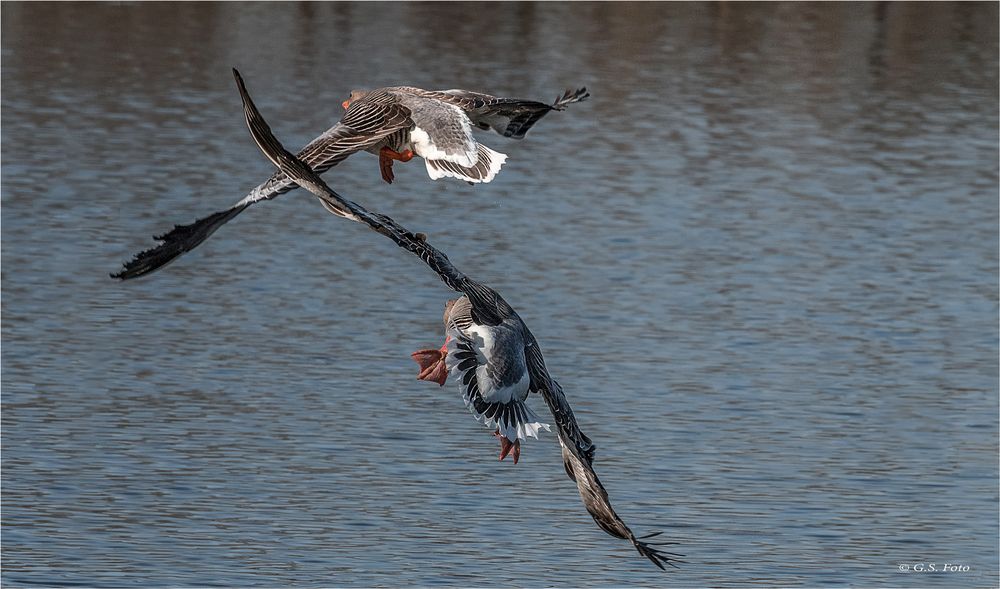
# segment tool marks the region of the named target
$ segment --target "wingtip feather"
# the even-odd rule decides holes
[[[638,552],[662,570],[666,570],[665,565],[669,566],[675,569],[679,569],[676,563],[684,563],[683,559],[684,555],[665,551],[655,547],[655,545],[662,544],[673,544],[672,542],[662,543],[656,543],[646,542],[633,536],[630,539]],[[658,532],[641,537],[648,538],[658,536],[661,532]]]
[[[563,110],[570,104],[584,101],[591,97],[585,86],[575,90],[567,89],[561,96],[557,96],[551,107],[555,110]]]

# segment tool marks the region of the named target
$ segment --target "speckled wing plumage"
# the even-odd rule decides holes
[[[325,201],[343,217],[365,224],[371,229],[393,240],[397,245],[419,257],[452,289],[465,294],[471,303],[471,317],[476,323],[510,321],[524,322],[496,291],[471,279],[456,269],[444,254],[429,244],[424,236],[410,232],[385,215],[370,212],[363,207],[342,197],[327,186],[315,173],[285,150],[273,135],[253,103],[238,73],[234,71],[243,100],[245,113],[252,136],[267,157],[287,176]],[[531,378],[531,389],[541,394],[555,418],[567,473],[576,483],[585,506],[598,525],[612,536],[629,540],[639,553],[662,569],[680,556],[661,550],[650,539],[658,533],[637,538],[611,507],[607,493],[592,466],[595,448],[592,442],[582,433],[560,386],[549,376],[536,341],[524,325],[528,368]]]
[[[396,97],[382,90],[377,90],[369,93],[362,99],[352,102],[339,123],[304,147],[298,157],[318,173],[325,172],[354,153],[367,149],[384,141],[392,135],[409,130],[413,125],[409,110],[398,101]]]
[[[324,173],[351,155],[405,132],[412,126],[408,110],[392,96],[383,91],[376,91],[351,105],[341,121],[305,146],[297,156],[317,173]],[[244,198],[229,208],[199,219],[188,225],[177,225],[168,233],[154,237],[160,244],[137,254],[125,264],[122,270],[111,276],[122,280],[140,277],[165,266],[180,256],[196,247],[223,225],[254,203],[274,198],[297,187],[295,183],[288,180],[280,171],[255,188]]]

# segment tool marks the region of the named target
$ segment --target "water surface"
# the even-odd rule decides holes
[[[998,123],[997,4],[104,4],[3,3],[2,79],[3,579],[4,586],[688,586],[998,586]],[[325,176],[337,190],[426,234],[464,271],[500,290],[530,325],[598,452],[596,465],[620,514],[640,533],[664,530],[688,562],[666,575],[594,526],[564,472],[553,436],[526,444],[520,465],[496,462],[496,441],[467,412],[456,389],[417,382],[409,352],[441,343],[440,313],[451,293],[421,264],[378,235],[328,215],[302,190],[248,210],[192,253],[147,279],[121,284],[106,276],[156,234],[234,202],[272,171],[248,137],[229,69],[237,65],[277,135],[293,149],[330,126],[351,88],[405,83],[549,100],[566,87],[587,85],[593,99],[546,118],[521,143],[483,134],[483,142],[511,156],[501,175],[486,187],[428,179],[420,161],[397,165],[395,185],[380,182],[375,158],[359,154]],[[968,566],[967,572],[902,573],[898,567],[932,563]]]

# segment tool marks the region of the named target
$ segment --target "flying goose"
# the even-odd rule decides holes
[[[474,183],[490,183],[508,156],[478,143],[472,135],[472,126],[485,130],[492,129],[505,136],[520,139],[543,116],[553,110],[564,110],[568,104],[585,100],[589,95],[584,87],[575,91],[568,90],[551,104],[498,97],[464,90],[429,91],[413,87],[399,86],[368,90],[353,90],[342,106],[346,110],[345,119],[378,121],[395,118],[395,110],[399,109],[405,112],[409,125],[404,129],[396,129],[377,144],[367,147],[366,151],[379,155],[382,179],[391,184],[394,179],[392,169],[393,161],[409,161],[415,154],[424,158],[428,175],[433,179],[452,177]]]
[[[437,382],[443,387],[449,373],[460,383],[464,401],[478,421],[495,428],[494,434],[501,442],[500,461],[510,454],[517,465],[520,455],[520,440],[531,436],[536,438],[540,428],[550,431],[550,425],[538,422],[539,418],[525,402],[529,393],[531,380],[527,364],[528,331],[516,314],[505,315],[497,324],[481,323],[474,319],[474,305],[467,295],[446,302],[444,318],[446,337],[445,344],[439,349],[426,349],[415,352],[411,355],[420,365],[419,379]]]
[[[306,145],[297,156],[318,174],[323,173],[358,151],[367,151],[378,155],[383,179],[391,184],[394,177],[392,170],[393,161],[409,161],[415,155],[423,157],[431,179],[453,177],[472,183],[490,182],[508,157],[480,144],[473,137],[471,129],[493,130],[506,137],[521,139],[534,124],[549,112],[564,109],[570,104],[588,99],[589,95],[585,88],[566,92],[551,104],[525,100],[504,98],[463,90],[429,91],[411,87],[399,86],[366,91],[356,90],[342,104],[346,111],[339,122]],[[112,277],[124,280],[145,275],[167,265],[181,255],[195,248],[219,228],[251,205],[264,200],[270,200],[298,186],[278,171],[229,209],[216,212],[187,225],[177,225],[169,232],[153,238],[163,243],[137,254]]]
[[[459,324],[454,334],[488,331],[503,326],[517,342],[495,348],[494,353],[505,351],[518,354],[517,363],[524,363],[519,370],[527,381],[527,390],[540,394],[551,412],[561,447],[565,472],[576,484],[584,505],[599,527],[614,537],[629,540],[638,552],[663,570],[665,564],[673,566],[682,555],[667,552],[656,546],[671,543],[651,541],[659,532],[637,537],[612,508],[608,495],[593,467],[596,446],[581,430],[560,385],[548,373],[538,343],[514,309],[493,289],[468,277],[453,266],[446,255],[429,244],[425,235],[410,232],[386,215],[374,213],[336,193],[307,165],[284,149],[256,108],[238,71],[233,71],[243,101],[246,120],[255,141],[271,162],[293,182],[315,194],[330,211],[350,220],[361,223],[390,239],[425,262],[449,288],[463,295],[446,308],[445,319],[450,325]],[[481,368],[471,371],[461,369],[464,360],[455,355],[460,364],[451,367],[473,382]],[[489,403],[481,385],[478,390],[466,391],[474,403],[478,401]],[[519,423],[523,426],[535,417],[527,415]]]

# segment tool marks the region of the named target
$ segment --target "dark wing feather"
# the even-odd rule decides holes
[[[463,110],[475,126],[484,130],[492,129],[503,136],[518,139],[523,138],[536,122],[553,110],[563,110],[571,103],[584,101],[590,96],[585,87],[575,90],[568,90],[551,104],[528,100],[504,98],[464,90],[428,91],[420,91],[421,95],[457,106]]]
[[[353,102],[340,122],[305,146],[297,156],[318,174],[325,172],[356,152],[368,149],[394,133],[407,130],[413,125],[409,110],[385,92],[373,91],[363,99]],[[249,200],[245,199],[225,210],[216,212],[186,225],[177,225],[168,233],[154,237],[160,244],[137,254],[125,264],[120,272],[110,276],[123,280],[140,277],[165,266],[181,255],[195,248],[219,228],[254,203],[271,199],[296,188],[297,184],[291,181],[282,172],[277,172],[257,189],[260,198]]]
[[[649,538],[660,534],[656,533],[638,539],[631,530],[617,514],[612,507],[606,490],[588,460],[567,444],[572,442],[566,439],[560,430],[559,435],[565,469],[571,479],[576,482],[580,496],[587,510],[599,527],[614,537],[629,540],[640,554],[647,558],[662,570],[665,564],[676,567],[675,562],[680,562],[682,555],[668,552],[656,547],[657,543],[648,541]]]
[[[582,432],[578,425],[571,407],[557,382],[549,376],[538,344],[534,337],[529,335],[526,344],[525,357],[530,378],[530,390],[541,394],[554,418],[557,429],[579,456],[589,464],[592,463],[596,447],[592,441]]]
[[[532,336],[527,343],[526,358],[531,379],[530,389],[541,394],[554,418],[561,447],[564,467],[569,478],[576,483],[584,505],[599,527],[614,537],[629,540],[640,553],[662,569],[664,564],[674,566],[672,562],[679,562],[680,555],[663,551],[636,536],[612,508],[608,495],[592,465],[596,449],[595,445],[580,429],[570,406],[558,382],[551,378],[545,367],[543,358],[537,342]]]
[[[163,242],[157,246],[135,254],[132,259],[124,263],[123,268],[120,272],[111,274],[112,278],[125,280],[142,276],[164,267],[180,256],[199,245],[220,227],[243,211],[250,204],[238,204],[229,209],[217,212],[200,219],[189,225],[175,225],[171,231],[163,235],[154,236],[155,240]]]
[[[421,258],[452,289],[466,294],[475,307],[482,306],[485,312],[515,314],[512,308],[494,291],[459,272],[443,253],[429,245],[423,237],[411,233],[387,216],[370,212],[363,207],[340,196],[326,185],[315,173],[285,150],[273,135],[253,103],[238,72],[233,70],[244,104],[245,114],[252,136],[267,157],[284,173],[298,184],[317,195],[331,210],[344,217],[368,225],[371,229],[388,237],[400,246]],[[563,449],[564,465],[569,476],[576,481],[585,506],[599,526],[613,536],[630,540],[640,553],[662,569],[679,555],[663,552],[644,539],[637,538],[612,509],[607,493],[592,467],[594,445],[579,429],[572,411],[559,385],[548,375],[536,341],[529,335],[527,356],[532,390],[541,393],[556,420],[559,439]],[[495,415],[499,408],[482,406],[489,416]]]

